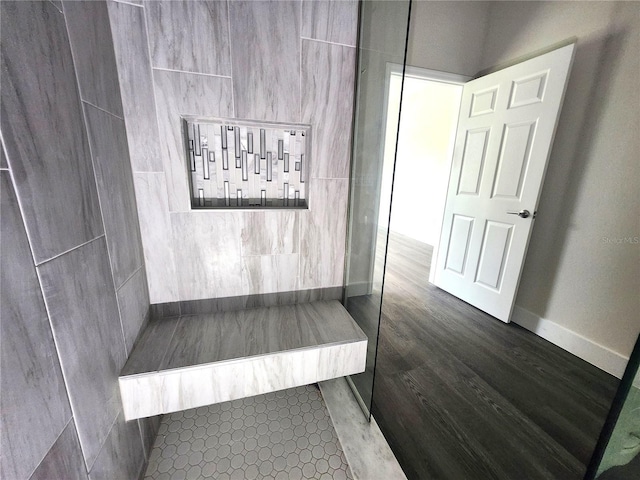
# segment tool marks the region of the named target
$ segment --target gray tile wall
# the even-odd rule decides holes
[[[2,2],[1,131],[4,146],[0,173],[2,205],[1,373],[2,449],[0,477],[9,479],[137,479],[144,467],[149,441],[158,429],[158,419],[123,423],[117,377],[150,309],[126,133],[107,8],[105,2]]]
[[[161,0],[134,5],[114,2],[108,4],[120,81],[129,145],[141,150],[131,152],[151,304],[342,286],[357,26],[357,1],[285,1],[261,2],[236,0],[175,2]],[[296,212],[278,211],[246,212],[190,211],[187,174],[181,144],[180,113],[312,124],[313,133],[311,184],[310,210]],[[154,138],[157,150],[150,154]]]

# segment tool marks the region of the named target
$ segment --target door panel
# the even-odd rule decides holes
[[[440,243],[436,264],[434,284],[505,322],[509,321],[537,207],[574,50],[572,44],[469,82],[464,87]],[[529,215],[517,215],[524,210],[530,211]]]

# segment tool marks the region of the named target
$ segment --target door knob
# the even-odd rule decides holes
[[[525,209],[518,212],[506,212],[509,214],[517,215],[522,218],[527,218],[531,215],[529,211]]]

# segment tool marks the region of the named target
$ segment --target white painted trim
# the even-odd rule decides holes
[[[532,332],[617,378],[621,378],[628,362],[629,358],[624,356],[577,333],[551,320],[539,317],[535,314],[517,305],[513,309],[511,321],[516,324]]]

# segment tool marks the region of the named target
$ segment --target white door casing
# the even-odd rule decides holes
[[[574,43],[526,61],[468,82],[464,87],[434,279],[435,285],[503,321],[508,323],[512,311],[537,207],[573,55]],[[524,219],[516,213],[528,210],[531,214]]]

